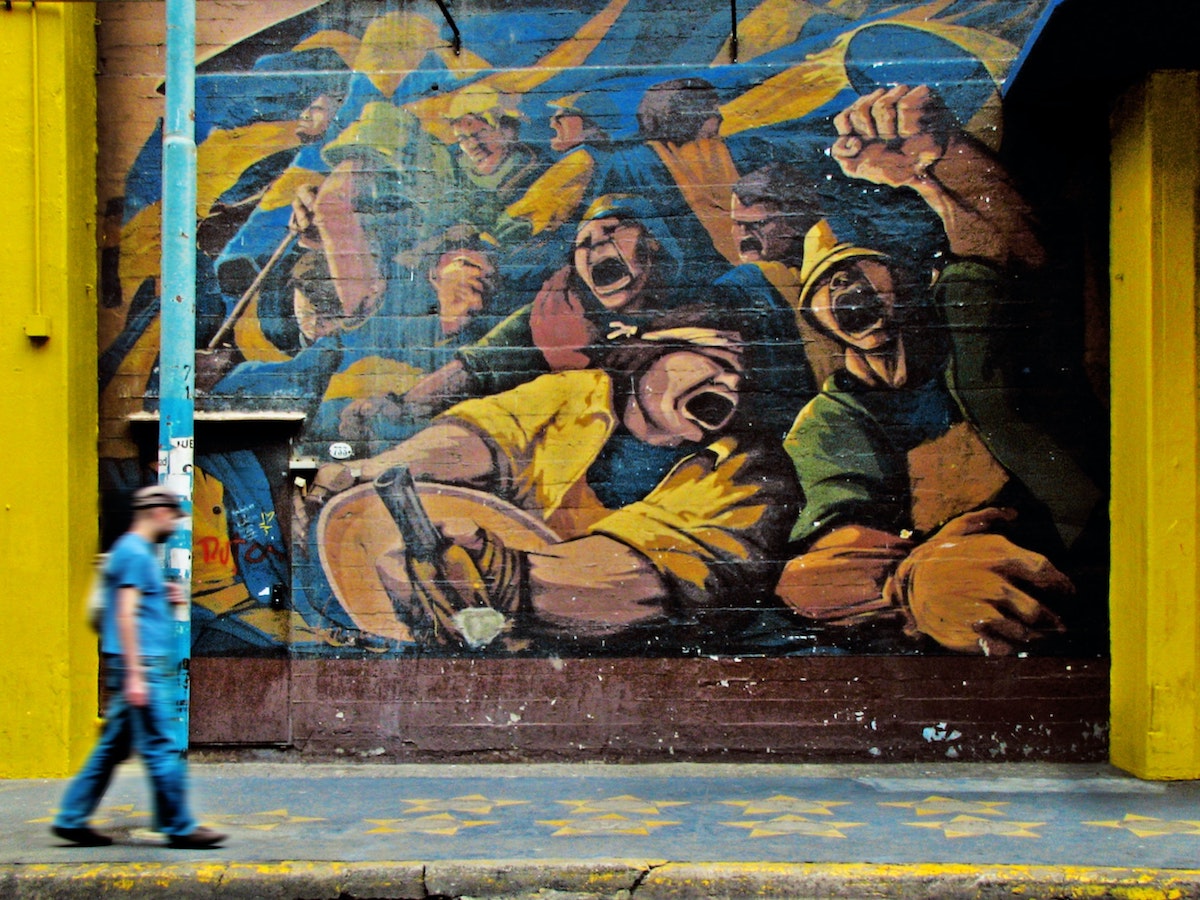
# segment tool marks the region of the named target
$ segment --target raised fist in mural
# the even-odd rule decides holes
[[[497,269],[486,254],[478,250],[462,248],[444,253],[430,269],[428,277],[438,299],[440,325],[444,335],[449,338],[461,331],[472,317],[489,308],[496,288]]]
[[[985,508],[954,517],[902,561],[884,588],[884,596],[905,612],[907,634],[926,634],[946,648],[960,652],[997,656],[1009,655],[1033,640],[1065,631],[1061,620],[1037,598],[1074,593],[1074,584],[1043,555],[1018,546],[995,529],[1017,515],[1013,509]]]
[[[926,171],[943,157],[957,124],[939,97],[927,86],[910,87],[901,85],[886,91],[881,88],[861,97],[834,118],[834,124],[839,136],[831,148],[831,154],[848,176],[894,187],[912,186],[926,178]]]
[[[903,85],[887,90],[879,89],[861,97],[833,119],[838,136],[829,152],[847,176],[887,186],[914,189],[941,219],[953,255],[988,261],[1002,267],[1017,265],[1034,269],[1046,261],[1031,210],[993,153],[982,143],[967,133],[935,92],[925,85],[912,88]]]

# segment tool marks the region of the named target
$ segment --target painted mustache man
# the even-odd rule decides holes
[[[329,502],[318,522],[317,539],[328,578],[343,609],[361,630],[403,643],[414,641],[450,649],[485,646],[504,634],[499,646],[559,651],[573,647],[591,652],[709,645],[772,599],[785,540],[799,503],[795,478],[777,439],[739,428],[739,406],[746,384],[739,334],[714,325],[710,308],[668,313],[646,328],[617,329],[598,367],[554,372],[500,394],[463,401],[412,438],[363,464],[356,480],[370,483],[399,464],[417,479],[422,498],[443,537],[448,570],[463,572],[462,550],[471,561],[448,603],[430,602],[447,594],[438,584],[426,589],[372,484],[346,490]],[[464,510],[463,489],[484,498]]]

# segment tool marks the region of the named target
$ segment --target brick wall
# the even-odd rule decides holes
[[[1095,758],[1105,745],[1106,455],[1104,308],[1087,255],[1105,239],[1093,223],[1071,238],[1102,197],[1085,176],[1104,148],[1092,141],[1072,171],[1050,179],[1036,141],[1048,108],[1010,94],[1054,2],[974,0],[937,13],[915,4],[740,3],[735,44],[729,12],[635,1],[454,5],[452,25],[435,4],[326,2],[200,8],[197,80],[197,449],[193,637],[197,741],[292,744],[315,755],[372,751],[419,759],[468,754],[509,758],[642,757]],[[113,535],[123,493],[149,477],[157,393],[160,25],[143,3],[109,4],[101,13],[101,486]],[[416,495],[447,543],[422,553],[411,500],[400,514],[369,483],[397,462],[417,477]],[[272,712],[248,723],[237,713],[250,701]]]

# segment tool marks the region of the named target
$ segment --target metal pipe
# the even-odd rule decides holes
[[[459,29],[445,3],[444,0],[435,0],[438,6],[451,29],[453,37],[453,51],[456,56],[460,55],[461,51],[461,35]]]
[[[186,599],[175,614],[176,710],[177,744],[185,755],[188,744],[190,689],[189,683],[191,628],[192,520],[194,439],[196,220],[195,65],[195,0],[166,0],[166,109],[163,134],[162,226],[159,466],[159,482],[179,496],[185,517],[178,531],[165,543],[166,578],[183,586]]]
[[[39,317],[43,315],[42,263],[41,253],[42,243],[41,228],[42,206],[41,156],[40,133],[40,87],[38,17],[36,3],[30,3],[31,38],[32,156],[34,196],[33,238],[34,256],[33,264],[34,282],[34,315]]]

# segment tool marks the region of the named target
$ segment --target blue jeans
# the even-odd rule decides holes
[[[152,784],[156,827],[171,837],[189,835],[197,826],[189,811],[186,794],[186,763],[172,735],[171,718],[173,698],[166,659],[158,657],[142,659],[149,701],[145,707],[131,707],[124,695],[125,666],[121,657],[105,654],[105,685],[111,696],[103,732],[97,745],[66,791],[54,824],[66,828],[88,827],[89,819],[106,791],[115,768],[134,751],[141,757]]]

